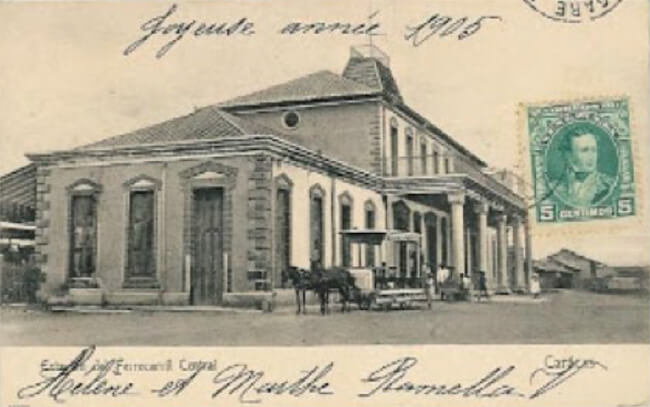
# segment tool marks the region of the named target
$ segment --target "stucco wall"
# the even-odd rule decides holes
[[[397,176],[407,176],[407,167],[406,160],[407,155],[406,142],[406,133],[408,128],[412,132],[414,139],[414,147],[413,151],[414,159],[414,175],[426,175],[445,174],[444,161],[444,157],[449,156],[451,173],[456,169],[455,162],[456,152],[442,140],[426,131],[418,130],[418,126],[404,115],[400,114],[385,106],[382,106],[383,151],[383,160],[384,164],[383,171],[385,175],[391,175],[391,169],[391,123],[396,123],[398,131],[398,146],[397,155],[399,159],[398,172]],[[420,145],[425,142],[428,157],[426,172],[420,167]],[[433,159],[433,151],[437,151],[439,155],[439,162],[436,170],[434,170]]]
[[[180,172],[209,161],[237,169],[237,181],[231,191],[232,213],[224,214],[224,219],[230,215],[233,219],[246,219],[247,214],[248,186],[247,179],[255,165],[249,158],[238,158],[202,159],[156,163],[116,164],[96,166],[81,166],[70,168],[51,167],[47,181],[49,185],[48,236],[43,252],[47,254],[45,268],[47,275],[45,290],[51,292],[61,286],[66,280],[69,267],[69,196],[66,188],[81,179],[87,179],[101,186],[97,211],[98,236],[97,273],[109,291],[121,290],[124,279],[126,250],[127,192],[123,184],[141,175],[160,181],[162,186],[157,195],[157,225],[158,233],[156,237],[157,271],[162,286],[169,292],[179,292],[187,289],[183,284],[185,270],[183,225],[187,223],[185,180],[180,176]],[[247,229],[232,226],[229,258],[231,262],[234,289],[245,290],[248,284],[246,275],[247,261]]]
[[[373,141],[379,132],[379,104],[374,102],[352,104],[310,107],[293,107],[289,110],[296,111],[300,117],[300,124],[294,129],[289,129],[284,126],[282,118],[286,110],[277,110],[264,112],[244,113],[238,113],[243,117],[287,135],[289,140],[300,144],[314,151],[320,151],[325,155],[343,161],[348,164],[372,171],[372,149]]]
[[[291,261],[293,266],[309,268],[310,252],[309,227],[310,195],[310,188],[318,183],[325,192],[324,203],[324,235],[325,267],[330,267],[332,264],[339,265],[341,260],[339,232],[340,228],[340,213],[339,196],[347,192],[353,200],[352,211],[352,227],[363,228],[365,221],[364,203],[369,200],[373,202],[375,207],[375,228],[380,229],[385,228],[385,214],[384,205],[380,194],[367,188],[344,181],[338,178],[334,180],[330,176],[286,163],[276,162],[273,168],[273,177],[285,176],[292,182],[291,199]],[[334,224],[334,230],[336,253],[333,263],[332,224]],[[332,196],[334,190],[334,210],[332,213]],[[353,262],[357,260],[354,256]]]

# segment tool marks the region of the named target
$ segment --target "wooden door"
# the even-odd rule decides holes
[[[193,235],[195,248],[194,253],[194,266],[192,270],[192,285],[191,290],[192,303],[198,305],[212,305],[221,303],[223,290],[223,190],[219,188],[204,188],[195,190],[194,195],[194,231]]]

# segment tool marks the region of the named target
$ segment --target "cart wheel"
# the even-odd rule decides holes
[[[370,309],[371,303],[371,299],[369,298],[363,298],[359,303],[359,308],[362,310],[366,310]]]

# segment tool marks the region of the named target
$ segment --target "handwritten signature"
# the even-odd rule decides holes
[[[513,374],[516,369],[515,365],[502,366],[494,368],[477,380],[467,384],[459,382],[451,383],[416,383],[407,379],[407,374],[419,363],[416,357],[404,357],[388,363],[363,378],[362,382],[374,385],[370,390],[358,394],[358,397],[369,397],[385,393],[403,393],[426,396],[451,396],[483,398],[490,398],[509,397],[535,399],[558,387],[585,369],[601,368],[607,370],[606,366],[594,359],[580,359],[573,357],[568,358],[560,365],[549,365],[547,356],[545,366],[532,371],[530,378],[531,384],[544,375],[545,376],[532,392],[527,393],[506,382],[507,378]]]
[[[609,369],[602,363],[592,358],[562,357],[547,355],[542,366],[532,371],[528,379],[533,391],[526,391],[511,383],[518,368],[514,364],[494,367],[476,379],[465,383],[453,380],[446,383],[433,381],[417,382],[410,379],[419,363],[417,358],[408,356],[396,359],[382,365],[361,378],[362,385],[368,387],[355,395],[360,398],[369,398],[387,394],[403,394],[415,396],[444,396],[470,398],[493,399],[505,397],[521,399],[536,399],[563,385],[582,372]],[[308,369],[299,371],[293,378],[269,379],[265,371],[253,368],[244,363],[235,363],[217,367],[217,360],[209,364],[201,363],[189,372],[183,370],[183,377],[165,381],[162,385],[151,388],[149,392],[159,398],[172,398],[181,395],[200,377],[210,374],[212,389],[210,395],[211,399],[233,397],[241,404],[261,403],[268,396],[289,396],[297,398],[308,395],[319,396],[329,396],[336,394],[329,378],[334,374],[334,362],[314,366]],[[126,381],[112,368],[123,359],[110,359],[99,369],[83,369],[97,349],[93,346],[84,349],[67,364],[41,365],[40,380],[18,389],[17,394],[19,400],[45,396],[61,404],[74,396],[105,396],[114,398],[139,395],[133,382]]]
[[[534,399],[561,385],[579,373],[585,370],[596,369],[608,370],[606,366],[597,360],[591,359],[584,359],[571,356],[567,358],[558,358],[552,355],[547,355],[544,360],[544,366],[533,371],[530,376],[529,380],[531,384],[541,377],[544,384],[531,394],[529,398]]]
[[[84,373],[80,371],[81,366],[85,365],[95,352],[95,345],[84,349],[68,364],[63,366],[59,369],[53,369],[42,366],[40,373],[42,380],[24,387],[17,392],[18,398],[23,399],[32,398],[44,393],[57,402],[63,402],[66,396],[109,396],[115,398],[125,396],[132,396],[137,395],[133,382],[115,384],[110,382],[107,377],[110,371],[110,367],[105,369],[88,371]],[[106,362],[108,366],[114,365],[118,359]]]

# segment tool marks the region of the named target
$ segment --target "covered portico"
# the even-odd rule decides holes
[[[450,268],[452,278],[456,280],[463,274],[470,276],[475,286],[478,282],[479,271],[485,272],[489,290],[496,293],[526,292],[531,274],[531,242],[527,218],[527,210],[525,200],[503,184],[488,175],[482,174],[450,174],[431,177],[394,177],[386,179],[385,186],[387,213],[387,227],[400,229],[399,225],[394,225],[395,219],[400,219],[398,212],[406,212],[405,207],[430,208],[431,212],[420,215],[422,209],[409,211],[410,231],[423,231],[424,249],[424,262],[436,268],[443,263]],[[431,244],[430,239],[435,239],[435,245]]]

